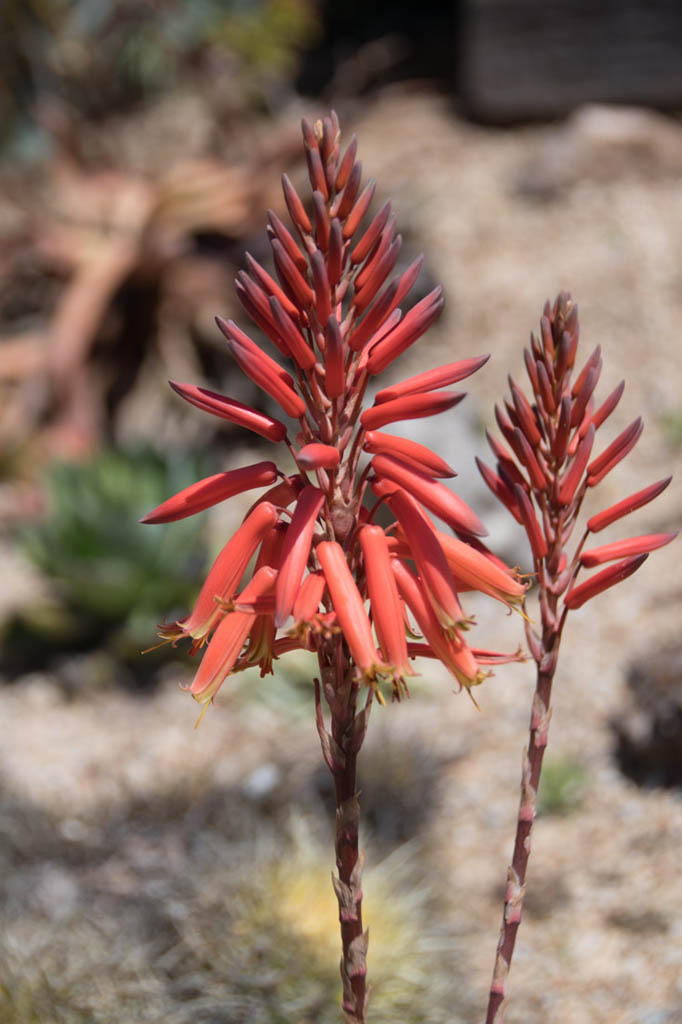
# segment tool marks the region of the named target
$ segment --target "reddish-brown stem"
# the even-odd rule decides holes
[[[538,664],[536,687],[531,713],[528,748],[523,751],[521,794],[512,862],[508,869],[503,916],[487,1010],[486,1024],[503,1024],[506,999],[506,984],[522,912],[527,868],[530,853],[532,828],[536,813],[537,793],[544,753],[547,743],[549,724],[551,715],[550,704],[551,691],[556,661],[552,659],[551,671],[542,671]]]
[[[331,660],[328,652],[321,651],[319,656],[324,692],[331,714],[331,733],[326,732],[323,721],[319,687],[316,682],[316,706],[318,726],[324,757],[334,780],[336,810],[335,851],[338,876],[331,876],[338,902],[342,947],[340,969],[343,988],[342,1008],[346,1024],[365,1024],[368,997],[366,960],[368,936],[362,925],[362,872],[364,857],[359,848],[359,805],[356,783],[357,756],[364,739],[371,702],[371,689],[364,710],[357,712],[359,686],[349,674],[347,660],[335,642],[335,654]]]

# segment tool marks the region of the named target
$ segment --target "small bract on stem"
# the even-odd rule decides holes
[[[540,632],[526,619],[526,638],[537,668],[536,687],[531,710],[529,741],[523,756],[520,804],[512,860],[508,870],[503,916],[485,1024],[502,1024],[506,1002],[507,980],[523,906],[532,828],[537,808],[537,794],[551,716],[550,699],[567,613],[636,572],[651,551],[670,542],[676,534],[662,533],[636,537],[585,550],[590,536],[652,500],[670,483],[669,476],[590,518],[573,551],[569,549],[584,498],[628,453],[641,435],[642,423],[638,418],[595,458],[591,458],[597,432],[616,407],[623,392],[623,382],[595,409],[593,394],[603,365],[598,346],[573,382],[579,337],[577,308],[569,294],[561,293],[552,306],[545,304],[539,334],[533,334],[524,359],[533,394],[532,405],[510,377],[511,402],[495,409],[497,423],[510,449],[489,435],[489,442],[497,461],[495,471],[479,461],[479,469],[491,490],[525,528],[531,549],[539,599]],[[616,563],[578,584],[579,571],[607,562]]]

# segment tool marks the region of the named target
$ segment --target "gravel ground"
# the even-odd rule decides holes
[[[605,431],[610,438],[640,413],[647,427],[635,451],[600,487],[600,508],[673,471],[677,478],[661,498],[637,514],[631,533],[679,528],[681,451],[666,438],[665,418],[680,415],[682,403],[682,193],[675,163],[662,163],[644,138],[635,157],[617,141],[580,138],[583,156],[570,174],[570,128],[486,130],[459,123],[442,101],[427,93],[389,90],[354,119],[364,167],[391,197],[409,246],[426,251],[428,272],[444,284],[447,306],[442,323],[398,367],[401,376],[448,359],[491,351],[492,359],[470,383],[469,396],[434,442],[458,470],[460,492],[483,503],[496,548],[527,565],[518,536],[491,505],[471,471],[473,452],[484,452],[480,425],[492,421],[492,405],[505,391],[507,372],[523,380],[522,348],[548,297],[569,289],[580,304],[583,357],[603,345],[602,395],[625,376],[626,394]],[[507,1024],[671,1024],[682,1021],[682,798],[679,791],[640,789],[617,772],[610,721],[628,702],[624,673],[630,661],[679,640],[682,589],[679,542],[650,559],[635,578],[571,616],[557,679],[548,758],[581,771],[582,798],[540,818],[535,829],[527,905],[511,975]],[[7,799],[51,817],[65,844],[85,849],[99,808],[123,808],[180,791],[190,802],[216,787],[278,793],[277,778],[292,801],[316,771],[318,752],[312,722],[239,697],[193,730],[194,710],[173,685],[146,700],[111,691],[90,699],[65,701],[51,679],[41,675],[0,691],[4,735],[0,753],[0,776]],[[381,743],[415,751],[413,788],[405,781],[405,806],[417,806],[430,790],[429,810],[420,821],[423,873],[438,894],[440,913],[452,934],[451,970],[465,992],[456,1020],[481,1021],[495,952],[505,875],[513,837],[521,759],[533,686],[531,665],[501,667],[480,692],[480,712],[435,672],[408,703],[378,711],[366,762],[381,774]],[[28,918],[38,905],[50,921],[79,921],[79,903],[47,854],[27,906]],[[520,621],[479,600],[466,603],[477,614],[481,641],[512,650],[520,640]],[[82,1019],[124,1022],[174,1019],[160,1002],[151,1016],[109,1011]],[[551,153],[563,144],[562,174],[552,178]],[[12,962],[21,964],[20,931],[12,926]],[[383,808],[368,772],[366,788],[377,814]],[[667,125],[673,151],[682,127]],[[409,822],[392,840],[413,839]],[[192,870],[182,846],[178,871]],[[124,885],[112,872],[99,885]],[[369,851],[381,851],[381,827]],[[70,873],[88,859],[68,860]],[[27,1014],[16,1021],[52,1020]],[[198,1016],[202,1021],[246,1018]],[[402,797],[396,780],[388,795]]]

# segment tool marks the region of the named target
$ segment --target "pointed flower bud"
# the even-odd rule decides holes
[[[568,609],[577,609],[593,597],[632,575],[644,562],[649,555],[645,553],[638,556],[626,558],[614,565],[608,567],[584,582],[570,589],[564,597],[564,603]]]
[[[333,469],[340,463],[340,455],[339,451],[336,447],[319,443],[310,443],[299,450],[296,457],[296,461],[300,467],[307,470],[324,469]]]
[[[372,466],[378,477],[385,477],[417,498],[422,504],[451,525],[453,529],[479,536],[487,536],[487,530],[467,504],[444,485],[430,478],[425,474],[390,456],[378,455],[373,459]],[[387,403],[384,408],[393,403]]]
[[[580,556],[580,563],[588,569],[618,558],[628,557],[650,552],[671,542],[677,535],[677,531],[670,533],[662,533],[638,536],[615,542],[595,548],[583,551]]]
[[[609,507],[605,510],[593,516],[587,523],[587,529],[593,533],[599,532],[619,519],[644,506],[665,490],[673,477],[669,476],[663,479]]]
[[[363,449],[373,454],[384,454],[391,455],[419,470],[426,472],[429,476],[447,478],[456,476],[455,471],[442,459],[427,447],[409,439],[376,431],[366,431]]]
[[[465,393],[441,392],[428,394],[408,395],[396,400],[384,402],[380,405],[376,405],[364,411],[360,418],[363,428],[368,431],[375,430],[390,423],[406,419],[422,418],[438,414],[454,407],[465,397]]]
[[[360,543],[363,554],[367,584],[374,624],[384,658],[393,668],[396,676],[401,677],[414,674],[409,663],[404,625],[404,610],[391,568],[388,542],[384,530],[376,526],[364,526],[360,532]]]
[[[489,354],[448,364],[422,373],[381,390],[377,394],[375,400],[376,404],[397,399],[405,395],[409,395],[435,391],[440,388],[449,386],[471,375],[483,366],[489,360]]]
[[[255,410],[237,401],[204,388],[193,385],[169,381],[170,386],[183,398],[191,404],[214,415],[246,428],[272,441],[282,441],[286,435],[286,427],[281,422]]]
[[[203,510],[242,492],[274,483],[277,477],[277,468],[273,462],[261,462],[243,468],[214,475],[203,479],[185,488],[143,517],[139,522],[147,524],[165,523],[182,519]]]

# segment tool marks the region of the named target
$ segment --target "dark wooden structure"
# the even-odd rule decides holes
[[[584,102],[613,102],[682,110],[682,0],[463,0],[458,60],[459,90],[467,114],[477,119],[497,123],[561,116]]]

